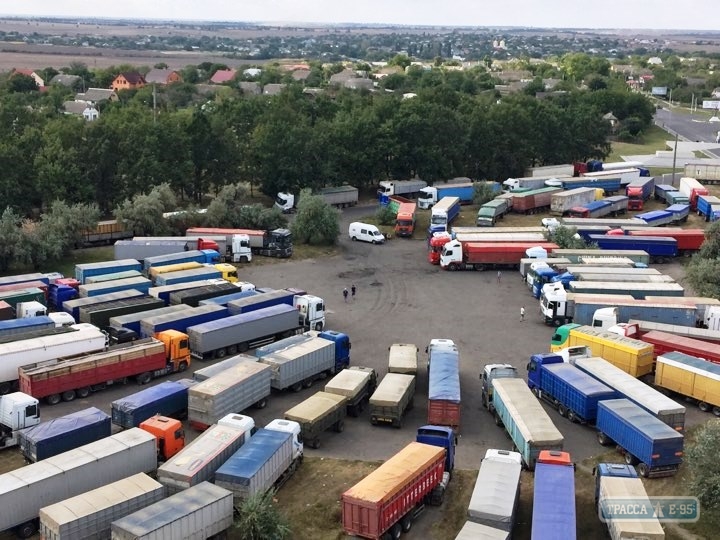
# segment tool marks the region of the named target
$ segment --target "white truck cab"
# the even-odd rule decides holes
[[[249,235],[245,234],[236,234],[231,237],[232,263],[248,263],[252,261],[252,254]]]
[[[481,383],[481,401],[483,406],[492,412],[494,408],[492,404],[493,391],[492,380],[500,378],[518,378],[517,368],[509,364],[504,364],[489,364],[485,365],[480,375]]]
[[[40,421],[39,402],[37,399],[22,392],[15,392],[0,397],[0,449],[18,445],[18,432],[23,429],[37,425]]]
[[[41,303],[36,301],[31,301],[29,302],[20,302],[16,304],[16,318],[20,319],[24,318],[28,318],[47,315],[47,307]]]
[[[436,338],[431,340],[425,351],[428,355],[427,366],[429,370],[430,360],[433,350],[441,349],[445,348],[448,349],[457,347],[452,339]]]
[[[428,209],[438,202],[437,187],[428,186],[421,189],[419,192],[417,200],[418,208],[423,209]]]
[[[325,305],[322,298],[312,295],[296,295],[293,300],[294,307],[298,309],[300,319],[300,323],[305,328],[317,331],[322,331],[325,326]]]
[[[297,422],[283,419],[274,419],[264,427],[265,429],[289,433],[293,434],[293,461],[303,458],[304,445],[301,439],[301,427]]]
[[[239,288],[241,292],[243,292],[256,289],[255,285],[253,283],[241,281],[239,281],[232,284]]]
[[[254,419],[248,416],[234,413],[231,413],[218,420],[217,424],[223,426],[236,428],[250,434],[247,438],[251,437],[255,433],[256,429]]]
[[[74,325],[76,322],[72,316],[68,313],[64,312],[55,312],[47,314],[54,322],[56,328]]]
[[[295,196],[292,194],[283,192],[279,192],[276,197],[274,207],[280,209],[283,213],[287,213],[292,212],[295,207]]]

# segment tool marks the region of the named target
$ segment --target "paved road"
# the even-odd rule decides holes
[[[655,118],[656,124],[665,129],[669,129],[672,134],[678,133],[681,140],[697,142],[715,142],[720,127],[720,123],[713,122],[713,123],[707,121],[706,117],[686,114],[674,113],[669,108],[657,109]],[[715,157],[720,159],[720,148],[705,151]]]

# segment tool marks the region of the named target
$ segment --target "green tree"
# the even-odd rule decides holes
[[[386,226],[395,224],[396,220],[396,213],[391,209],[389,205],[382,205],[375,211],[375,217],[381,225],[386,225]]]
[[[399,54],[389,60],[388,65],[395,65],[405,69],[411,65],[411,59],[407,55]]]
[[[705,230],[706,238],[700,250],[692,258],[687,268],[686,275],[689,283],[698,295],[707,297],[720,298],[720,222],[714,222]]]
[[[10,265],[17,260],[22,238],[20,226],[21,222],[21,218],[11,207],[6,207],[0,218],[0,271],[5,272],[9,269]]]
[[[325,202],[321,196],[312,196],[310,190],[303,190],[300,194],[300,199],[296,217],[292,224],[291,229],[295,243],[299,244],[322,245],[335,245],[340,234],[339,222],[340,215],[338,211]]]
[[[710,520],[715,526],[720,525],[720,460],[716,459],[720,451],[720,420],[712,419],[699,429],[695,435],[694,440],[686,450],[685,457],[692,476],[690,484],[690,492],[699,499],[702,509],[704,520]]]
[[[479,182],[475,184],[474,189],[473,204],[478,205],[482,205],[494,199],[495,197],[495,193],[493,189],[493,185],[491,183],[483,182]]]
[[[114,214],[118,220],[124,224],[138,236],[161,236],[169,232],[169,225],[163,217],[164,213],[175,209],[176,201],[170,188],[166,185],[156,186],[149,194],[140,194],[126,200],[116,208]]]
[[[553,242],[563,249],[586,249],[594,247],[586,243],[584,239],[577,234],[577,230],[575,227],[557,226],[552,232],[548,234],[549,241]]]
[[[78,247],[81,243],[83,231],[96,228],[100,213],[98,207],[94,204],[69,204],[61,200],[57,200],[52,203],[48,212],[43,215],[40,223],[45,231],[49,231],[59,246],[61,254],[65,254],[71,249]]]
[[[36,82],[31,76],[19,73],[15,73],[7,80],[7,91],[14,93],[20,93],[37,92],[39,89]]]
[[[237,217],[248,196],[248,192],[244,185],[238,184],[231,184],[223,186],[211,202],[208,207],[204,217],[207,226],[212,227],[236,227]]]
[[[273,504],[274,491],[270,490],[263,493],[256,494],[246,499],[236,508],[237,514],[234,525],[241,540],[282,540],[289,537],[291,532],[286,520]]]

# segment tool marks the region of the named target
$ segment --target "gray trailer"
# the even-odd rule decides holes
[[[562,215],[567,212],[573,207],[580,206],[587,204],[595,200],[595,188],[581,187],[580,188],[572,189],[552,194],[551,199],[550,210],[551,214],[558,215]]]
[[[187,328],[192,356],[199,359],[220,358],[225,356],[247,351],[251,347],[288,337],[297,332],[299,325],[298,310],[286,304],[281,304],[246,313],[231,316]]]
[[[148,506],[165,498],[165,487],[144,473],[140,473],[40,509],[40,535],[46,540],[71,540],[109,537],[112,522]]]
[[[133,428],[95,442],[4,474],[0,475],[0,530],[14,529],[19,536],[27,538],[37,532],[39,509],[138,473],[153,473],[157,467],[156,437],[140,428]]]
[[[167,488],[168,495],[172,495],[205,481],[213,482],[215,472],[228,459],[251,437],[250,429],[246,430],[235,427],[220,425],[213,425],[168,461],[160,465],[157,472],[157,478],[160,483]]]
[[[340,395],[347,398],[346,405],[347,414],[353,417],[357,417],[364,408],[365,404],[373,393],[377,385],[377,375],[374,369],[366,367],[354,366],[340,372],[325,385],[325,392]]]
[[[321,188],[316,194],[323,198],[327,204],[342,208],[356,205],[358,201],[358,188],[348,185],[341,186]]]
[[[630,273],[620,274],[614,274],[610,276],[603,273],[590,273],[582,272],[574,275],[577,281],[589,281],[600,282],[610,280],[614,282],[629,283],[675,283],[675,280],[671,276],[663,275],[646,275]]]
[[[259,361],[270,366],[272,370],[272,388],[282,391],[289,388],[298,393],[303,386],[310,387],[315,379],[334,374],[335,368],[335,343],[320,337],[316,337],[268,355],[262,356]]]
[[[320,445],[320,434],[331,428],[340,434],[344,429],[344,420],[346,416],[346,396],[324,392],[318,392],[287,411],[283,417],[287,420],[291,420],[300,424],[303,442],[312,448],[317,449]]]
[[[199,484],[115,521],[111,525],[111,540],[156,540],[179,539],[200,539],[211,538],[224,532],[233,525],[233,493],[207,482]]]
[[[406,374],[388,373],[382,380],[369,400],[371,424],[376,425],[381,422],[390,423],[397,428],[402,427],[403,417],[406,411],[412,408],[416,382],[415,376]]]
[[[177,237],[172,240],[142,240],[134,239],[117,241],[114,245],[114,257],[116,260],[125,259],[134,259],[143,262],[146,258],[176,253],[183,251],[193,250],[196,248],[191,246],[184,237]]]
[[[454,540],[510,540],[511,536],[508,532],[496,528],[483,525],[467,520]]]
[[[248,362],[241,362],[236,366],[197,384],[189,389],[188,406],[188,416],[190,425],[195,429],[203,430],[227,415],[233,413],[239,413],[252,406],[263,409],[271,392],[271,367],[265,364]]]
[[[394,344],[389,347],[388,373],[396,373],[413,375],[417,375],[418,363],[418,349],[416,345],[412,344]]]
[[[470,521],[503,530],[509,533],[513,529],[520,491],[520,477],[522,469],[522,458],[519,453],[502,450],[488,449],[481,463],[478,475],[471,497],[467,514]]]
[[[216,363],[207,367],[196,370],[193,374],[193,379],[198,382],[201,382],[221,373],[226,370],[234,367],[241,363],[248,362],[254,363],[258,361],[258,358],[249,355],[239,354]]]

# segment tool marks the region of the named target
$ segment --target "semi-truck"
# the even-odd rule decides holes
[[[33,282],[42,282],[46,285],[50,285],[50,281],[47,275],[42,273],[31,273],[27,274],[21,274],[17,275],[7,276],[0,277],[0,286],[4,286],[14,284],[19,284]]]
[[[157,476],[158,480],[167,490],[169,496],[192,487],[205,481],[212,482],[216,471],[225,462],[244,444],[249,440],[255,427],[253,419],[244,415],[231,414],[219,420],[217,424],[211,426],[177,454],[158,467]]]
[[[706,222],[713,222],[720,219],[720,198],[708,195],[699,195],[697,202],[697,212],[699,216],[703,216]]]
[[[125,344],[117,345],[101,351],[58,361],[50,364],[37,363],[28,365],[27,361],[18,369],[19,385],[22,391],[39,398],[43,398],[51,406],[63,401],[71,401],[77,397],[86,398],[90,393],[104,389],[109,385],[123,383],[131,377],[139,384],[146,384],[154,378],[177,372],[185,371],[190,366],[190,356],[187,347],[187,336],[179,332],[167,331],[158,334],[157,339],[149,338]]]
[[[373,368],[358,366],[354,366],[340,372],[325,385],[324,392],[340,395],[346,398],[346,408],[348,416],[357,417],[362,411],[368,402],[370,397],[374,392],[377,385],[377,374]]]
[[[673,223],[674,219],[675,219],[672,213],[665,210],[655,210],[636,215],[637,219],[641,219],[647,223],[651,227],[661,227]]]
[[[401,203],[397,212],[394,230],[395,230],[395,235],[401,237],[412,237],[415,229],[416,221],[416,211],[417,205],[413,202],[409,202],[407,203]]]
[[[388,373],[396,373],[416,375],[418,368],[418,349],[416,345],[412,344],[395,343],[389,347],[388,362]]]
[[[252,259],[252,251],[250,245],[250,237],[246,234],[234,234],[230,235],[220,234],[193,236],[145,237],[134,237],[133,241],[152,244],[175,244],[177,253],[187,252],[207,251],[207,257],[203,258],[196,258],[197,262],[212,264],[225,262],[240,263],[249,263]],[[168,251],[164,253],[158,253],[157,256],[171,253]]]
[[[133,278],[129,278],[89,284],[79,285],[79,294],[81,298],[84,297],[94,296],[133,289],[140,291],[147,294],[152,282],[149,279],[142,277],[137,277]]]
[[[498,220],[502,220],[505,214],[507,214],[510,210],[510,206],[506,199],[495,199],[482,205],[479,209],[477,214],[476,223],[477,227],[493,227]]]
[[[91,352],[104,350],[107,345],[107,336],[96,327],[84,324],[70,326],[68,331],[55,335],[49,335],[26,340],[22,340],[0,344],[0,394],[7,394],[12,390],[18,388],[18,368],[30,364],[55,363],[60,358],[68,357]]]
[[[615,390],[594,378],[573,365],[565,362],[562,356],[551,353],[532,355],[528,364],[528,386],[539,399],[543,399],[556,408],[560,416],[568,418],[571,422],[594,423],[597,415],[598,401],[618,398]]]
[[[172,252],[144,258],[143,261],[143,270],[149,277],[152,268],[180,264],[185,263],[212,264],[218,263],[220,255],[216,249],[206,249],[202,248],[187,251],[183,250],[176,250]],[[173,237],[178,241],[187,241],[187,237]]]
[[[130,270],[142,271],[142,265],[135,259],[125,259],[121,260],[116,260],[93,263],[89,263],[79,264],[75,266],[75,278],[81,285],[85,284],[88,277],[125,271]]]
[[[613,196],[609,196],[602,200],[609,202],[611,206],[611,216],[617,216],[626,213],[628,209],[629,197],[625,195],[615,195]]]
[[[95,407],[91,407],[23,429],[18,433],[18,443],[21,452],[27,463],[34,463],[104,438],[111,436],[111,418],[105,413]]]
[[[525,169],[525,175],[532,177],[547,177],[550,175],[558,175],[572,177],[575,169],[573,164],[563,164],[559,165],[548,165],[532,167]]]
[[[187,305],[165,306],[163,302],[160,307],[144,311],[140,311],[122,315],[112,316],[109,320],[108,331],[111,343],[113,342],[113,334],[120,334],[122,328],[135,333],[138,337],[141,333],[140,326],[143,319],[176,312],[188,309]]]
[[[638,519],[633,515],[629,515],[625,518],[619,516],[617,511],[612,511],[612,506],[621,501],[631,501],[638,513],[654,507],[647,495],[642,481],[637,475],[635,468],[630,465],[614,463],[600,463],[592,470],[596,479],[595,486],[595,501],[599,516],[606,524],[612,540],[638,539],[651,540],[665,540],[665,533],[658,519],[653,515]]]
[[[678,352],[668,352],[658,356],[655,377],[655,385],[678,394],[697,402],[699,409],[704,412],[712,411],[716,416],[720,416],[720,366],[704,359]]]
[[[0,301],[1,301],[10,306],[11,310],[17,315],[17,306],[23,303],[36,302],[43,304],[47,303],[45,293],[42,289],[32,287],[30,288],[5,291],[0,293]]]
[[[686,162],[684,166],[684,172],[685,176],[695,178],[709,185],[720,183],[720,161],[716,159],[700,159]]]
[[[222,279],[222,273],[214,267],[203,266],[205,267],[196,268],[165,273],[158,275],[154,283],[158,287],[176,284],[214,279]]]
[[[663,355],[670,352],[678,352],[697,357],[703,358],[713,363],[720,364],[720,344],[710,343],[691,338],[653,330],[641,336],[642,341],[653,346],[655,356]]]
[[[521,455],[525,466],[533,471],[541,450],[551,450],[562,451],[564,439],[539,402],[522,379],[516,378],[497,378],[492,381],[493,387],[493,393],[494,417],[496,425],[504,427]]]
[[[610,295],[583,295],[571,293],[568,295],[574,297],[573,304],[573,322],[584,325],[589,325],[597,328],[608,329],[614,325],[634,319],[656,322],[668,325],[687,327],[695,327],[697,321],[696,308],[683,304],[674,304],[654,303],[647,300],[619,300],[611,298],[606,300],[601,297]]]
[[[179,419],[187,417],[188,387],[180,382],[172,381],[166,381],[135,393],[113,401],[111,407],[112,423],[122,428],[138,427],[144,421],[156,414]]]
[[[548,540],[560,538],[567,540],[575,540],[577,533],[575,502],[575,468],[568,453],[560,451],[545,451],[540,452],[535,469],[531,534],[533,539],[540,540]]]
[[[153,473],[157,467],[156,439],[150,433],[134,428],[9,472],[0,475],[0,506],[4,509],[0,514],[0,530],[12,530],[22,538],[30,538],[38,529],[38,519],[40,509],[77,495],[139,473]]]
[[[680,179],[678,191],[688,197],[690,206],[693,210],[697,208],[698,198],[701,195],[709,195],[707,188],[702,185],[696,178],[688,177],[682,177]]]
[[[637,319],[629,319],[627,323],[619,323],[608,327],[608,331],[617,333],[632,338],[639,339],[645,334],[654,330],[685,337],[689,337],[695,339],[712,343],[720,343],[720,332],[703,328],[697,328],[693,326],[681,326]]]
[[[62,302],[62,309],[71,315],[75,320],[79,322],[80,313],[79,309],[86,306],[111,302],[121,300],[141,297],[145,296],[142,292],[132,289],[90,297],[68,299]]]
[[[527,214],[533,214],[545,211],[550,208],[553,195],[562,192],[562,188],[558,187],[543,187],[520,193],[513,193],[512,202],[512,211],[516,213]]]
[[[470,182],[465,183],[449,184],[432,186],[428,186],[421,189],[417,197],[418,207],[422,209],[426,209],[431,208],[443,200],[443,198],[450,197],[458,199],[459,204],[472,204],[475,194],[475,183]]]
[[[220,256],[217,243],[212,240],[187,240],[183,237],[137,237],[127,240],[120,240],[113,245],[115,259],[122,259],[131,258],[142,262],[145,269],[145,260],[154,257],[160,257],[168,255],[175,255],[179,253],[187,253],[191,251],[206,249],[218,252],[213,259],[203,261],[210,263],[219,261]]]
[[[310,448],[317,449],[320,445],[320,436],[329,429],[339,433],[344,431],[344,421],[347,413],[346,408],[347,397],[339,394],[320,391],[285,412],[284,418],[297,423],[301,429],[302,439]]]
[[[602,250],[641,250],[646,252],[649,256],[651,261],[659,263],[665,262],[678,255],[677,239],[669,237],[645,237],[621,235],[589,235],[590,241],[595,244]]]
[[[387,373],[369,399],[370,422],[373,426],[382,423],[390,423],[393,427],[401,428],[403,423],[403,416],[413,405],[416,382],[416,377],[408,374]]]
[[[302,462],[304,448],[300,433],[300,426],[295,422],[286,420],[276,419],[258,431],[227,460],[215,473],[215,484],[232,492],[235,500],[240,502],[258,494],[263,494],[271,489],[278,490],[291,477]]]
[[[626,180],[616,173],[608,175],[601,174],[600,176],[581,175],[580,177],[560,180],[559,184],[566,190],[584,188],[590,188],[596,190],[602,190],[601,194],[611,195],[621,190],[625,184],[630,182],[632,178],[638,177],[636,172],[631,172]]]
[[[520,260],[525,257],[528,249],[538,247],[548,251],[558,248],[557,244],[546,242],[515,242],[511,243],[501,242],[472,242],[464,243],[457,240],[452,240],[444,245],[440,259],[440,266],[444,269],[453,270],[483,270],[487,268],[511,266],[517,266]]]
[[[535,190],[545,188],[547,180],[554,180],[561,181],[572,177],[572,173],[570,174],[556,174],[542,175],[544,174],[515,178],[509,178],[501,183],[503,188],[511,193],[520,190]]]
[[[495,528],[508,533],[512,533],[514,527],[520,492],[520,478],[522,467],[522,458],[519,453],[505,450],[488,449],[481,463],[468,508],[467,517],[469,521]]]
[[[595,200],[595,189],[587,187],[581,187],[574,189],[570,189],[556,193],[551,194],[550,213],[554,215],[558,215],[562,216],[572,208],[578,206],[590,203]]]
[[[509,364],[485,364],[480,374],[481,384],[481,400],[482,404],[491,414],[494,413],[493,395],[494,393],[493,380],[497,378],[518,378],[517,368]]]
[[[12,447],[20,444],[20,437],[23,430],[37,426],[40,421],[39,403],[37,399],[31,396],[21,392],[14,392],[12,393],[0,396],[0,449]]]
[[[262,292],[266,292],[266,289],[255,290],[257,289],[249,289],[245,290],[239,290],[236,292],[232,292],[218,296],[207,298],[199,301],[199,305],[204,305],[213,304],[226,306],[229,302],[258,295]]]
[[[291,256],[293,251],[292,236],[291,232],[287,229],[280,228],[271,231],[247,229],[208,228],[194,227],[186,230],[185,237],[191,237],[207,235],[211,235],[226,236],[226,245],[233,245],[233,238],[237,235],[248,235],[250,247],[252,253],[258,255],[282,258],[287,258]]]
[[[267,307],[254,311],[220,318],[188,327],[187,331],[189,336],[191,353],[195,358],[202,360],[214,358],[222,358],[226,356],[244,352],[253,347],[295,334],[300,328],[297,309],[284,304]],[[220,306],[203,306],[207,308],[215,307],[225,310]]]
[[[458,433],[460,429],[461,420],[460,357],[458,349],[453,345],[437,346],[428,347],[428,405],[427,420],[428,424],[450,427]]]
[[[358,196],[359,192],[358,188],[348,185],[325,187],[316,191],[313,195],[320,196],[328,205],[340,208],[355,206],[358,202]],[[294,212],[299,201],[299,195],[283,192],[279,192],[276,197],[274,207],[278,208],[284,213]]]
[[[450,227],[451,223],[459,216],[461,201],[459,197],[443,197],[438,203],[433,206],[431,210],[430,223],[428,233],[447,231]]]
[[[315,380],[333,375],[349,366],[350,362],[350,341],[348,336],[339,332],[322,332],[317,337],[313,337],[270,354],[264,355],[259,358],[260,362],[271,366],[273,374],[271,386],[275,389],[281,391],[289,388],[298,393],[302,387],[309,388]]]
[[[233,526],[234,513],[233,496],[231,492],[208,482],[204,482],[154,503],[111,523],[111,539],[116,540],[158,540],[164,538],[211,538],[224,533]]]
[[[669,204],[668,199],[668,194],[673,192],[677,192],[678,188],[670,184],[655,184],[653,191],[653,196],[654,200],[662,202]],[[689,198],[687,202],[689,203]]]
[[[677,431],[683,431],[685,422],[685,408],[670,398],[615,366],[603,358],[596,357],[574,358],[571,362],[579,369],[611,388],[618,394],[618,398],[628,399],[665,423]]]
[[[290,288],[285,289],[272,290],[232,301],[227,304],[230,315],[236,315],[249,312],[268,307],[282,304],[293,305],[295,296],[305,295],[306,291],[300,289]]]
[[[627,208],[630,210],[642,210],[646,201],[653,195],[655,186],[655,179],[652,177],[643,177],[631,181],[626,187],[626,194],[629,200]]]
[[[56,324],[52,317],[44,316],[29,317],[20,319],[13,319],[0,321],[0,338],[9,338],[12,336],[18,336],[26,333],[30,331],[54,328]]]
[[[165,304],[160,300],[150,296],[143,296],[134,298],[104,303],[92,304],[85,306],[81,306],[78,310],[80,322],[91,324],[105,330],[110,324],[110,319],[113,317],[136,313],[141,313],[162,307]]]
[[[380,203],[385,204],[389,197],[395,195],[400,195],[412,199],[417,197],[422,189],[427,187],[427,182],[417,178],[406,180],[390,180],[380,181],[377,192]]]
[[[185,447],[185,432],[183,428],[182,422],[176,419],[156,414],[140,423],[138,427],[156,437],[157,443],[158,462],[165,462]]]
[[[170,295],[175,292],[204,286],[214,284],[221,284],[224,280],[219,279],[215,279],[198,281],[196,282],[188,282],[158,287],[151,287],[149,290],[149,295],[163,300],[166,306],[170,304]]]
[[[374,471],[342,494],[341,499],[343,529],[347,534],[375,540],[382,539],[387,532],[393,538],[399,538],[403,531],[409,531],[415,518],[421,513],[423,503],[438,506],[442,504],[446,488],[450,479],[449,474],[445,470],[446,449],[417,442],[412,442],[399,452],[387,460]]]
[[[199,325],[204,323],[221,319],[227,316],[227,309],[223,306],[209,305],[192,308],[188,307],[187,309],[146,318],[142,319],[140,323],[141,337],[150,337],[154,336],[158,333],[168,330],[173,330],[185,333],[189,327]]]
[[[604,400],[598,404],[597,429],[598,442],[603,446],[615,443],[629,465],[637,465],[639,473],[645,477],[656,477],[674,475],[682,462],[684,439],[683,435],[627,399]]]
[[[239,413],[252,406],[261,409],[265,407],[271,392],[271,367],[265,364],[248,362],[242,362],[191,387],[188,393],[188,415],[190,426],[198,430],[203,431],[225,416],[232,413]]]
[[[598,200],[577,206],[573,206],[566,211],[569,216],[579,218],[599,218],[613,213],[613,206],[611,202],[604,200]]]

